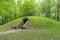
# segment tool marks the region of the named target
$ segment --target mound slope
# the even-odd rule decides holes
[[[7,30],[11,30],[11,28],[12,26],[16,26],[18,30],[21,27],[21,25],[18,25],[19,24],[22,22],[23,26],[22,26],[23,28],[27,28],[27,29],[48,29],[49,28],[49,29],[51,28],[51,29],[60,29],[60,23],[54,20],[48,18],[45,18],[45,17],[31,16],[26,18],[28,18],[28,21],[27,21],[24,23],[24,22],[22,22],[22,19],[24,19],[25,17],[13,21],[12,22],[8,23],[0,27],[0,31],[7,31]],[[17,24],[18,26],[16,26]],[[4,30],[1,29],[4,29]]]
[[[57,28],[59,28],[60,27],[60,23],[54,20],[47,18],[43,17],[39,17],[34,16],[30,17],[27,17],[28,20],[24,23],[25,18],[23,18],[24,20],[22,22],[23,25],[21,26],[18,27],[18,26],[19,25],[21,25],[21,21],[20,24],[19,24],[19,22],[17,26],[15,26],[19,28],[20,27],[22,27],[28,29],[33,29],[31,30],[36,29],[43,29],[54,28],[52,29]]]

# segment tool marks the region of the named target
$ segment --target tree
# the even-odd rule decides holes
[[[46,0],[46,17],[50,18],[50,0]]]
[[[60,11],[60,0],[56,0],[57,2],[57,21],[59,21]]]
[[[24,17],[25,16],[29,16],[36,15],[34,14],[38,12],[37,5],[34,1],[35,0],[27,0],[29,1],[25,0],[23,1],[25,2],[20,5],[20,10]]]
[[[3,0],[1,1],[0,2],[0,15],[2,19],[1,18],[2,24],[4,24],[14,19],[15,16],[13,15],[16,13],[15,9],[16,11],[15,7],[16,9],[14,1],[10,0]]]

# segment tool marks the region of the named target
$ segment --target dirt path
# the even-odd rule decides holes
[[[13,30],[2,32],[0,32],[0,35],[5,34],[17,32],[22,30],[19,29],[17,30]]]

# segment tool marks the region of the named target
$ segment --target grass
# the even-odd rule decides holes
[[[32,25],[34,25],[36,29],[44,29],[42,28],[46,29],[44,28],[49,29],[60,29],[60,23],[54,20],[48,18],[35,16],[33,16],[29,17],[31,16],[27,17],[31,20],[27,25],[29,24],[30,25],[34,24]],[[0,26],[0,31],[6,31],[11,30],[11,27],[14,26],[24,18],[20,18],[18,19],[17,19],[8,23],[4,25]]]
[[[34,25],[36,29],[39,29],[37,30],[22,30],[18,32],[18,31],[14,33],[11,33],[0,35],[0,40],[60,40],[60,23],[54,20],[48,18],[42,17],[30,16],[28,17],[31,21],[26,25],[30,24],[28,25],[32,25],[33,24]],[[19,18],[21,19],[17,19],[8,23],[4,25],[0,26],[0,31],[4,31],[11,30],[10,27],[15,25],[23,19],[24,18]]]
[[[21,17],[20,19],[17,19],[6,24],[0,26],[0,31],[6,31],[11,30],[11,27],[16,25],[17,23],[21,21]]]
[[[19,32],[11,33],[3,35],[0,35],[0,40],[60,40],[60,32],[55,31],[51,31],[47,29],[44,30],[34,31],[27,30],[23,30]]]
[[[32,17],[28,17],[32,20],[29,22],[32,22],[38,30],[39,27],[39,29],[44,28],[60,28],[60,23],[54,20],[48,18],[42,17],[38,17],[34,16]]]

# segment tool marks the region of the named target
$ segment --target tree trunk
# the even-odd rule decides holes
[[[59,21],[60,11],[60,0],[57,0],[57,21]]]
[[[2,25],[5,23],[4,16],[2,16]]]
[[[46,17],[50,18],[50,0],[46,0]]]

